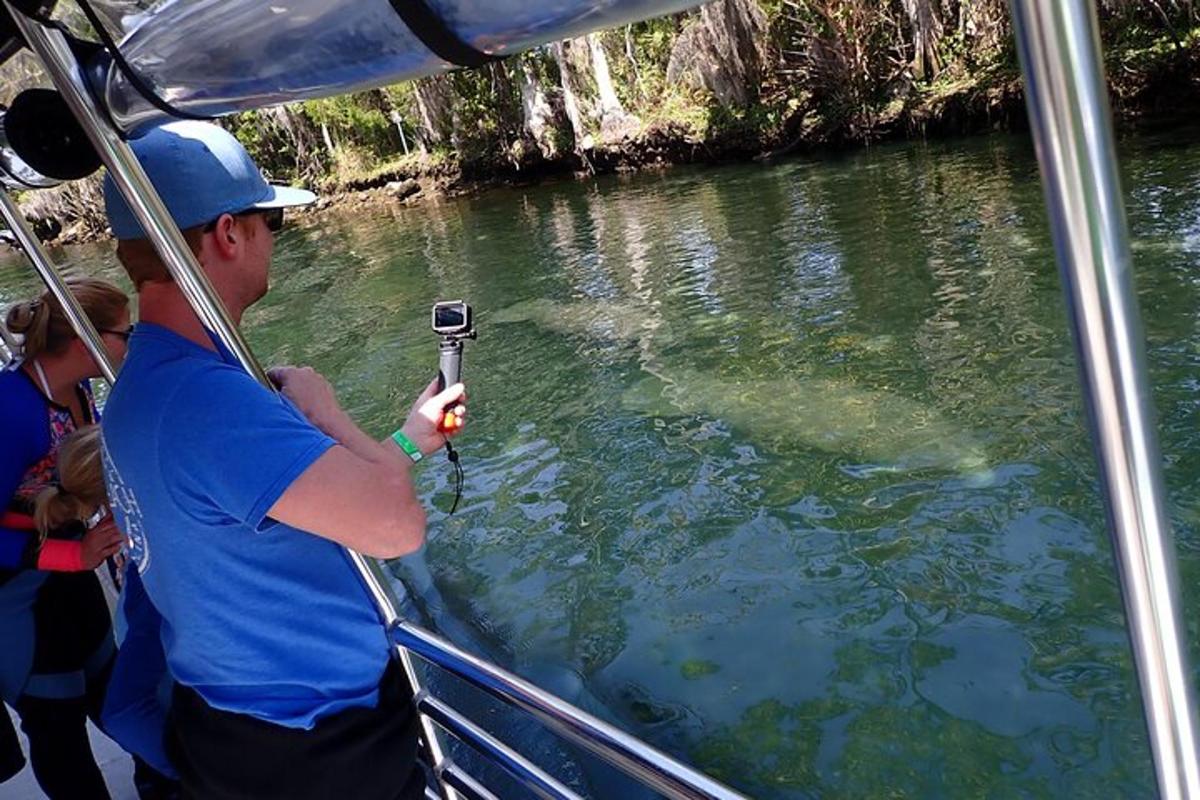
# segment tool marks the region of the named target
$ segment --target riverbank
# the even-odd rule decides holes
[[[832,115],[820,102],[788,102],[770,121],[763,119],[764,104],[738,112],[713,101],[642,121],[635,133],[587,141],[581,149],[564,149],[548,157],[541,149],[518,142],[469,161],[443,151],[420,151],[364,164],[361,158],[347,160],[319,177],[300,181],[318,192],[320,199],[308,213],[318,213],[330,207],[385,203],[415,204],[477,194],[498,186],[531,185],[547,179],[586,179],[595,175],[688,165],[764,160],[868,146],[882,142],[919,138],[942,138],[1027,128],[1020,73],[1014,63],[1001,62],[971,72],[950,68],[929,84],[910,84],[882,106],[856,115]],[[1200,36],[1189,33],[1182,41],[1116,49],[1109,54],[1110,98],[1118,130],[1174,125],[1191,119],[1184,113],[1200,102]],[[42,240],[63,245],[107,237],[97,177],[53,189],[27,193],[18,200]]]

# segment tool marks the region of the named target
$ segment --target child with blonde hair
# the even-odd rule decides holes
[[[117,654],[101,710],[97,708],[96,720],[109,736],[135,757],[135,781],[141,800],[164,800],[178,796],[178,784],[170,778],[174,772],[161,746],[161,736],[165,721],[166,702],[161,699],[164,682],[169,687],[165,662],[157,636],[159,628],[157,614],[147,600],[135,574],[132,585],[124,585],[121,610],[125,616],[140,615],[138,624],[124,626],[130,629]],[[109,516],[103,468],[101,431],[99,425],[88,425],[62,439],[58,453],[58,483],[43,490],[36,500],[34,519],[41,536],[76,524],[91,528]]]
[[[88,425],[70,434],[61,442],[58,455],[59,482],[43,490],[36,500],[34,518],[39,534],[44,539],[48,532],[62,528],[72,523],[81,523],[90,529],[108,513],[100,446],[100,429],[98,425]]]

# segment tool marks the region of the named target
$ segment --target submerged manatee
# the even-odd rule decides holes
[[[892,393],[864,388],[844,379],[788,378],[735,380],[686,369],[670,369],[638,382],[623,394],[622,405],[627,409],[664,416],[701,415],[721,419],[746,436],[767,446],[797,445],[866,460],[878,470],[941,468],[967,474],[986,475],[987,460],[981,442],[931,407]]]
[[[656,341],[670,341],[673,337],[672,332],[667,330],[658,305],[632,300],[595,299],[560,302],[544,298],[519,302],[490,314],[487,318],[487,324],[501,324],[529,322],[541,328],[565,335],[627,344],[644,341],[648,335],[653,335]],[[687,329],[690,334],[739,323],[740,318],[736,311],[717,315],[699,314],[688,320]]]
[[[563,303],[543,298],[518,302],[489,316],[487,321],[492,324],[531,322],[539,327],[559,333],[622,342],[636,341],[643,333],[653,330],[656,323],[651,306],[626,301],[592,300]]]

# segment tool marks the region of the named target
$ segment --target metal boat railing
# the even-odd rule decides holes
[[[636,738],[576,708],[567,702],[415,625],[401,620],[392,630],[392,639],[400,647],[419,656],[493,696],[528,713],[556,734],[582,748],[646,786],[669,798],[737,798],[742,796],[718,782],[670,758]]]
[[[1105,504],[1160,792],[1164,798],[1200,798],[1193,675],[1188,665],[1181,602],[1145,356],[1144,339],[1133,284],[1132,263],[1103,74],[1095,9],[1086,0],[1011,0],[1024,76],[1031,127],[1043,178],[1047,206],[1080,367],[1093,443],[1099,464]]]
[[[1110,116],[1105,95],[1095,12],[1088,0],[1011,0],[1031,122],[1045,187],[1047,205],[1083,377],[1084,388],[1145,711],[1160,792],[1164,798],[1200,798],[1195,731],[1195,701],[1185,651],[1177,573],[1162,487],[1161,458],[1156,438],[1123,209],[1116,174]],[[427,753],[442,797],[492,799],[494,794],[445,755],[438,730],[460,739],[542,798],[576,798],[574,792],[418,685],[414,654],[534,717],[549,729],[653,789],[671,798],[738,798],[737,793],[571,705],[401,619],[387,583],[375,560],[347,551],[374,602],[415,687]],[[253,374],[266,384],[264,373],[230,321],[128,147],[112,129],[90,95],[63,36],[24,18],[5,0],[20,29],[89,134],[108,169],[198,315]]]
[[[374,603],[382,623],[393,633],[396,656],[402,663],[416,693],[424,750],[443,798],[490,798],[486,788],[447,757],[437,727],[482,753],[540,797],[574,800],[578,795],[422,688],[411,656],[414,650],[453,674],[486,687],[495,696],[534,714],[611,764],[668,797],[684,799],[717,798],[732,800],[743,797],[712,779],[511,674],[453,647],[450,643],[399,618],[394,597],[377,561],[347,549],[345,553]],[[27,18],[5,0],[18,28],[83,127],[108,171],[193,309],[208,328],[265,387],[275,390],[231,319],[127,143],[113,129],[89,91],[80,66],[62,33]],[[82,314],[71,321],[87,323]],[[89,325],[78,326],[82,336]]]

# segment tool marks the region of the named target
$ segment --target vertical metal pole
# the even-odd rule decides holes
[[[245,369],[266,387],[274,389],[265,372],[242,337],[128,144],[112,128],[94,100],[82,72],[61,32],[45,28],[27,18],[7,0],[3,1],[18,28],[79,121],[123,196],[191,306],[205,325],[234,355]],[[372,599],[382,622],[390,630],[399,619],[394,598],[377,562],[351,550],[343,549]],[[437,775],[444,755],[434,726],[424,715],[420,715],[423,731]],[[395,649],[417,694],[420,690],[411,656],[401,648]],[[451,800],[458,797],[454,790],[442,783],[443,795]]]
[[[390,119],[397,128],[401,139],[405,156],[409,155],[409,149],[406,138],[402,118],[398,111],[393,109],[390,113]]]
[[[1161,460],[1145,363],[1144,342],[1134,291],[1124,209],[1119,184],[1094,10],[1087,0],[1012,0],[1015,29],[1024,72],[1030,121],[1041,167],[1048,209],[1080,365],[1132,645],[1161,795],[1165,798],[1200,798],[1200,774],[1197,763],[1196,716],[1175,561],[1161,472]]]
[[[116,379],[116,372],[101,338],[80,304],[54,265],[52,260],[35,235],[15,202],[6,190],[0,187],[0,214],[16,238],[19,245],[53,296],[63,309],[70,323],[85,345],[106,380],[112,385]]]
[[[0,357],[5,365],[11,361],[16,351],[15,345],[2,320],[0,320]]]

